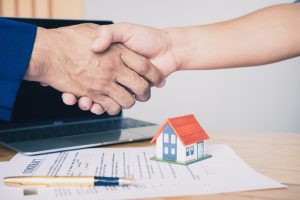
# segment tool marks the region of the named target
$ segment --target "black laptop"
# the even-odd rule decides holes
[[[129,142],[150,139],[155,133],[159,127],[153,123],[122,117],[122,112],[115,116],[111,116],[105,113],[99,116],[93,114],[88,111],[82,111],[76,106],[66,106],[61,99],[61,93],[50,87],[42,87],[39,83],[23,81],[21,84],[14,108],[11,122],[0,121],[0,143],[10,148],[27,155],[32,155],[62,151],[83,148],[113,144]],[[65,20],[10,18],[10,19],[34,24],[46,28],[54,28],[82,23],[94,23],[102,25],[112,24],[112,21],[80,20]]]

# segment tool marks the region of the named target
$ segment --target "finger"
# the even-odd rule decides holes
[[[93,103],[91,99],[87,97],[81,97],[78,102],[78,105],[81,110],[86,110],[84,111],[89,110],[90,110],[92,106]]]
[[[67,93],[63,93],[62,95],[62,99],[64,103],[64,104],[69,105],[73,105],[77,103],[77,99],[73,94]]]
[[[41,82],[40,85],[44,87],[50,86],[48,84],[44,83]]]
[[[121,110],[121,106],[114,100],[108,96],[100,95],[97,98],[99,99],[96,101],[100,102],[100,104],[105,111],[110,115],[114,115],[118,114]]]
[[[127,109],[131,107],[135,104],[135,99],[133,95],[123,87],[117,83],[113,83],[110,88],[107,92],[107,95],[110,97],[119,104],[120,104],[121,107]]]
[[[130,27],[130,25],[126,23],[117,23],[119,24],[106,25],[99,27],[97,31],[97,35],[92,45],[92,50],[95,52],[102,52],[106,50],[112,43],[117,43],[115,42],[121,43],[125,43],[130,38],[132,33]]]
[[[166,84],[166,80],[165,79],[158,85],[156,86],[159,88],[161,88],[165,86]]]
[[[95,114],[98,115],[100,115],[104,113],[105,112],[104,108],[100,105],[96,103],[94,103],[91,108],[90,111]]]
[[[162,83],[164,80],[163,74],[147,59],[129,50],[125,50],[127,51],[122,51],[121,58],[124,63],[124,64],[143,77],[147,80],[153,85],[159,87]]]
[[[135,95],[136,100],[143,102],[148,100],[150,97],[151,96],[150,85],[145,79],[135,72],[129,68],[125,66],[120,70],[120,71],[116,78],[116,82],[123,86],[128,90]]]

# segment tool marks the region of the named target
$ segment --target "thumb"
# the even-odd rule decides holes
[[[125,43],[130,37],[130,31],[129,24],[123,23],[117,23],[119,24],[106,25],[99,27],[97,31],[96,37],[92,45],[92,50],[97,53],[103,52],[104,51],[113,43]]]

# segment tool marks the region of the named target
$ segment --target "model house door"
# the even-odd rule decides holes
[[[165,160],[176,161],[177,157],[177,137],[170,126],[168,125],[167,124],[163,131],[163,159]]]
[[[200,158],[204,156],[204,142],[201,142],[197,143],[197,158]]]

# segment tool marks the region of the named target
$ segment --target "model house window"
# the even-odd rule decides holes
[[[175,148],[171,148],[171,154],[174,155],[175,155]]]
[[[175,144],[176,142],[176,137],[173,133],[173,135],[171,135],[171,144]]]
[[[186,150],[186,156],[189,156],[189,147],[187,147]]]
[[[168,133],[164,132],[164,143],[169,143],[169,137]]]
[[[167,154],[168,154],[168,147],[165,147],[164,149],[164,153]]]
[[[191,146],[190,149],[191,153],[189,154],[194,155],[194,146]]]

